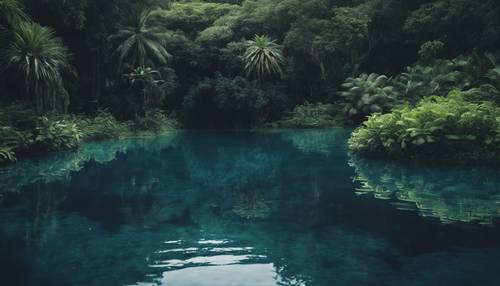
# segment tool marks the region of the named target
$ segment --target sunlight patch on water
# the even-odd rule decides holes
[[[150,267],[164,267],[168,268],[173,267],[179,267],[188,266],[193,264],[212,265],[226,265],[242,263],[248,260],[259,258],[265,258],[265,256],[241,255],[217,255],[219,256],[197,257],[192,258],[185,260],[181,260],[175,259],[163,261],[159,261],[158,264],[150,265]]]
[[[232,242],[228,240],[205,240],[203,239],[197,242],[200,244],[226,244]]]
[[[172,241],[166,241],[163,243],[168,244],[179,244],[183,241],[179,240],[174,240]]]
[[[181,286],[194,285],[217,286],[225,285],[226,286],[273,286],[278,285],[277,280],[277,276],[273,264],[267,264],[228,265],[222,266],[207,266],[183,269],[164,273],[162,278],[159,282],[163,285],[172,285]],[[228,279],[228,277],[233,277],[233,279]]]

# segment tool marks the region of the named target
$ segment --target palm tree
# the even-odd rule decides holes
[[[0,0],[0,26],[14,27],[21,21],[27,20],[28,16],[25,14],[21,8],[21,6],[17,0]]]
[[[50,28],[41,26],[38,24],[30,22],[21,22],[13,31],[13,39],[4,56],[4,60],[7,65],[7,69],[11,69],[17,74],[24,78],[27,92],[35,96],[37,109],[41,112],[49,112],[56,111],[65,112],[69,103],[69,98],[67,93],[63,86],[62,79],[62,71],[71,69],[69,62],[70,55],[69,51],[63,44],[61,39],[55,36],[54,31]]]
[[[282,67],[284,60],[281,47],[273,40],[267,36],[264,35],[260,36],[256,34],[254,40],[247,41],[248,47],[243,57],[245,62],[245,69],[247,76],[251,76],[253,74],[261,81],[267,76],[279,73],[282,77],[283,73]]]
[[[142,99],[140,102],[140,107],[138,108],[140,112],[144,112],[146,108],[157,107],[161,104],[161,100],[163,99],[162,85],[166,82],[161,79],[161,74],[160,72],[149,67],[138,67],[128,74],[124,75],[133,87],[137,88],[141,91],[142,95]]]
[[[154,66],[155,62],[162,64],[166,64],[171,55],[165,48],[166,40],[169,38],[170,34],[166,29],[160,26],[151,27],[148,23],[152,15],[152,10],[143,10],[133,26],[124,27],[115,34],[108,38],[110,41],[118,43],[115,50],[120,62],[120,67],[125,61],[132,66],[144,66],[149,65]]]

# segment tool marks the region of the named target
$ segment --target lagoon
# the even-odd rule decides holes
[[[178,131],[155,137],[84,143],[77,151],[51,154],[24,160],[0,171],[0,273],[3,285],[331,285],[500,285],[500,169],[481,167],[411,166],[385,160],[362,159],[349,154],[346,143],[351,130],[327,129],[321,130],[210,131]]]

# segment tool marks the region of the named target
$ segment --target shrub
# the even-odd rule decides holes
[[[275,103],[281,98],[278,91],[272,86],[264,86],[255,81],[250,81],[242,77],[228,78],[219,74],[210,79],[205,79],[192,88],[183,103],[183,112],[188,125],[196,127],[254,127],[268,121],[272,116]]]
[[[406,71],[397,76],[393,81],[395,89],[404,99],[414,104],[424,97],[424,96],[435,95],[443,96],[447,94],[453,89],[460,88],[460,89],[464,88],[467,83],[465,79],[466,75],[459,71],[462,65],[449,60],[435,60],[432,65],[424,65],[418,64],[414,66],[406,68]]]
[[[499,160],[500,150],[498,143],[500,143],[500,109],[491,103],[474,103],[466,101],[460,91],[452,91],[447,98],[432,96],[421,100],[414,108],[407,105],[401,107],[388,114],[373,114],[365,124],[355,131],[349,141],[349,147],[353,152],[368,155],[387,155],[393,158],[401,159],[437,161],[463,163],[472,161],[486,163],[492,163]]]
[[[161,110],[155,109],[145,111],[144,117],[137,118],[134,124],[134,128],[140,131],[151,131],[155,133],[158,133],[170,130],[176,129],[179,125],[177,121],[171,117],[165,112]]]
[[[500,91],[498,91],[494,86],[487,84],[485,84],[475,88],[462,92],[464,99],[470,102],[480,103],[483,102],[492,102],[496,104],[496,105],[500,105]]]
[[[130,132],[129,123],[125,122],[121,122],[117,121],[115,117],[111,113],[104,111],[99,111],[97,115],[93,118],[81,117],[77,117],[75,120],[78,127],[82,132],[82,140],[101,140],[105,139],[118,138],[127,136]]]
[[[500,88],[499,79],[500,69],[497,63],[497,57],[492,54],[487,53],[483,55],[475,51],[469,55],[462,55],[452,60],[440,59],[423,61],[413,66],[409,67],[392,81],[396,91],[406,100],[413,104],[417,102],[425,96],[432,95],[444,96],[454,89],[464,90],[474,88],[485,89],[484,83],[491,83],[493,87]],[[426,48],[428,49],[437,48],[438,44],[430,42]],[[476,93],[481,90],[475,90]]]
[[[281,120],[270,124],[271,127],[290,128],[314,128],[337,127],[346,121],[341,115],[341,111],[332,104],[314,103],[310,103],[306,102],[305,104],[296,106],[287,116]]]
[[[225,112],[233,112],[231,111],[242,112],[257,113],[262,112],[268,107],[270,102],[269,99],[263,90],[259,88],[257,82],[253,81],[249,81],[241,77],[237,77],[230,79],[220,76],[215,79],[214,89],[215,93],[214,101],[218,109]]]
[[[74,149],[74,148],[78,147],[83,135],[76,123],[70,120],[62,118],[51,118],[43,116],[38,119],[38,125],[35,131],[34,145],[34,149],[40,151],[54,151]]]
[[[348,78],[344,84],[341,85],[344,91],[340,94],[345,100],[344,106],[346,114],[351,118],[357,122],[363,121],[365,117],[373,113],[389,111],[394,105],[396,101],[396,95],[393,89],[393,87],[388,85],[388,78],[385,76],[372,73],[371,75],[363,74],[356,78]]]
[[[421,60],[425,61],[429,61],[436,58],[442,50],[444,46],[444,42],[437,40],[433,40],[435,41],[430,41],[426,42],[421,46],[418,54],[419,54]]]
[[[161,132],[174,129],[179,126],[176,120],[159,110],[148,110],[143,117],[137,118],[136,122],[124,121],[119,121],[110,113],[106,111],[99,111],[95,117],[68,115],[49,115],[40,117],[31,109],[21,104],[17,103],[9,106],[0,106],[0,141],[0,164],[11,163],[15,162],[20,155],[49,151],[67,150],[77,148],[82,140],[97,140],[119,138]]]
[[[28,149],[28,148],[32,142],[32,137],[30,133],[26,132],[22,132],[12,127],[8,126],[4,126],[4,124],[0,123],[0,164],[7,163],[12,163],[17,160],[16,156],[16,152]]]
[[[4,146],[8,146],[10,148],[14,150],[22,150],[28,148],[32,142],[32,135],[28,132],[23,132],[13,127],[7,126],[3,126],[0,122],[0,145]]]

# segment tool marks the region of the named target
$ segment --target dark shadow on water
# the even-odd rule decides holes
[[[143,138],[86,144],[78,151],[22,161],[9,169],[0,171],[1,199],[0,204],[0,262],[4,279],[14,285],[137,285],[140,281],[152,285],[246,285],[312,285],[496,285],[500,283],[500,274],[495,270],[500,263],[500,229],[499,224],[500,178],[498,170],[471,168],[412,167],[385,161],[365,160],[348,155],[346,143],[349,131],[340,129],[302,130],[178,132],[155,138]]]

